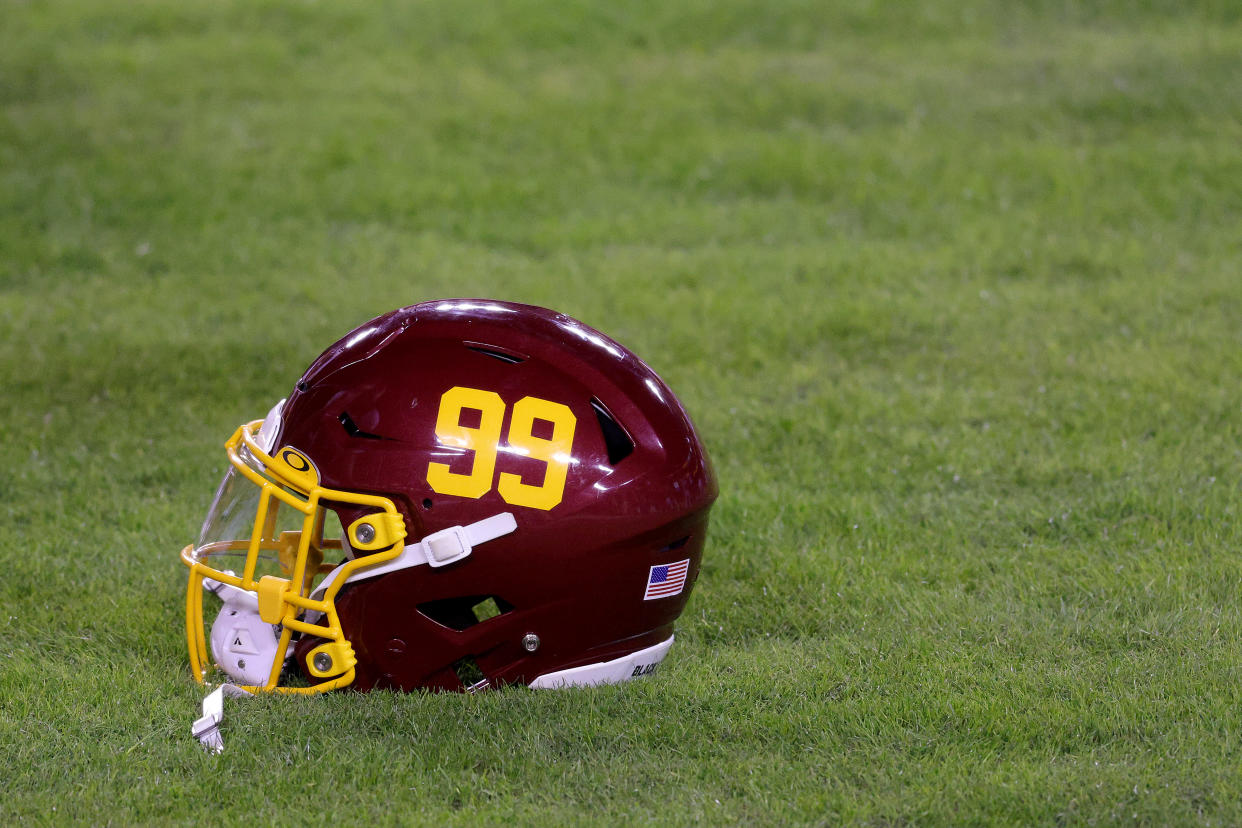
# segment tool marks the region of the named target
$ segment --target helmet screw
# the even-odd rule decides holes
[[[356,528],[354,534],[356,540],[361,544],[367,544],[374,540],[376,533],[375,527],[368,523],[363,523]]]
[[[532,653],[538,650],[541,642],[539,636],[533,633],[527,633],[522,640],[522,645],[525,650]]]
[[[238,659],[238,668],[242,670],[246,669],[246,663],[244,659]]]
[[[332,666],[333,661],[330,655],[325,652],[318,652],[313,659],[313,665],[316,670],[322,673],[327,672]]]

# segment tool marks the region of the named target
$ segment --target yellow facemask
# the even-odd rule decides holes
[[[187,639],[193,673],[198,682],[205,683],[211,666],[221,670],[244,690],[317,693],[345,686],[354,681],[356,658],[342,630],[335,605],[335,595],[357,569],[383,564],[401,554],[406,531],[402,516],[388,498],[323,488],[314,462],[292,445],[271,452],[283,402],[264,419],[241,426],[225,444],[230,466],[219,488],[198,541],[182,550],[180,559],[190,568],[186,604]],[[348,547],[367,554],[335,564],[324,564],[325,553],[351,552],[341,540],[323,538],[327,503],[361,506],[370,511],[345,529]],[[279,684],[295,632],[324,640],[306,656],[306,671],[316,682],[303,687]],[[209,652],[203,614],[203,591],[211,592],[224,601],[213,625]],[[224,565],[230,558],[240,564],[241,575]],[[316,581],[329,572],[335,572],[316,589]]]

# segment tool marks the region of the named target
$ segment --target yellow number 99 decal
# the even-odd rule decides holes
[[[453,473],[446,463],[430,462],[426,479],[436,493],[476,499],[491,491],[506,405],[496,392],[457,386],[442,395],[436,423],[436,436],[442,444],[475,452],[472,467],[468,473]],[[544,510],[551,510],[563,500],[577,418],[564,404],[527,396],[514,405],[507,439],[513,452],[541,461],[546,465],[542,484],[526,484],[518,474],[501,472],[497,488],[499,493],[508,504]],[[462,411],[468,409],[480,412],[479,426],[461,425]],[[551,422],[552,434],[547,438],[534,435],[536,420]]]

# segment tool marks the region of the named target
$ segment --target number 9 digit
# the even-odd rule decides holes
[[[563,498],[577,417],[563,404],[533,397],[524,397],[514,405],[508,436],[509,444],[525,455],[544,462],[546,466],[543,482],[539,485],[523,484],[519,475],[502,471],[499,477],[498,490],[502,498],[509,504],[545,510],[549,510],[559,504]],[[533,436],[534,423],[537,418],[553,424],[553,432],[550,440]]]
[[[496,392],[464,387],[452,387],[442,395],[436,425],[436,435],[442,445],[474,451],[473,468],[467,473],[452,473],[448,464],[432,462],[428,464],[427,480],[436,493],[472,498],[479,498],[491,489],[506,404]],[[472,409],[480,412],[480,423],[476,428],[461,425],[462,409]]]

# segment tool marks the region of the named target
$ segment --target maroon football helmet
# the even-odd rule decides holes
[[[716,484],[707,455],[686,412],[668,387],[644,362],[614,341],[569,317],[542,308],[485,300],[444,300],[398,309],[361,326],[325,351],[266,419],[242,426],[226,444],[231,464],[197,542],[181,553],[191,572],[187,596],[187,629],[194,672],[201,682],[212,663],[245,689],[318,692],[336,687],[471,690],[507,684],[547,687],[609,683],[649,674],[664,656],[697,576]],[[204,624],[204,591],[223,601],[209,632]]]

